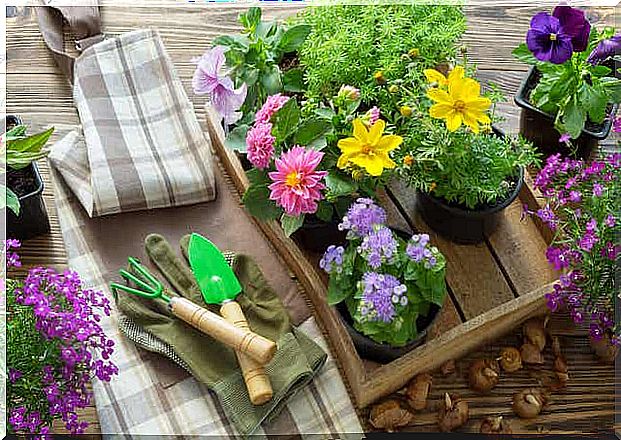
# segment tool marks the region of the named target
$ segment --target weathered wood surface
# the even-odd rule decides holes
[[[71,89],[54,64],[38,32],[33,8],[11,8],[7,23],[7,113],[19,113],[34,130],[50,125],[57,126],[56,140],[79,122],[71,100]],[[589,432],[612,428],[614,409],[614,372],[612,366],[599,366],[590,353],[583,328],[575,329],[566,318],[555,318],[553,330],[564,337],[564,345],[570,368],[571,381],[567,390],[555,396],[554,402],[543,416],[530,422],[514,423],[514,430],[528,432]],[[154,27],[160,31],[185,87],[189,92],[193,68],[190,59],[203,51],[214,36],[238,30],[236,16],[245,7],[209,4],[205,6],[173,8],[160,7],[138,8],[111,6],[102,8],[103,24],[105,33],[114,34],[146,26]],[[470,27],[463,42],[469,47],[469,59],[478,64],[481,78],[494,81],[506,92],[509,101],[498,107],[506,118],[503,128],[515,131],[519,112],[510,100],[527,68],[513,61],[510,52],[523,38],[530,17],[537,7],[501,6],[490,7],[480,6],[466,8]],[[475,297],[478,293],[464,276],[461,280],[458,273],[463,272],[470,277],[490,277],[476,282],[490,282],[492,295],[487,299],[497,305],[510,296],[519,296],[550,280],[552,276],[542,256],[543,242],[520,242],[519,247],[503,246],[503,234],[518,234],[510,227],[504,227],[484,244],[459,250],[453,247],[452,261],[462,258],[463,267],[453,269],[453,283],[460,286],[460,294]],[[432,392],[432,399],[440,398],[444,391],[455,392],[467,398],[471,405],[473,419],[479,419],[486,415],[511,414],[509,403],[513,392],[536,383],[524,372],[506,377],[490,396],[480,397],[469,391],[463,376],[468,360],[486,355],[494,357],[501,345],[515,345],[515,335],[468,354],[463,362],[458,362],[458,378],[436,378]],[[48,235],[25,243],[22,253],[25,265],[63,265],[66,259],[54,207],[47,168],[41,164],[46,188],[45,197],[52,223],[52,232]],[[420,220],[410,217],[412,200],[406,192],[400,194],[394,186],[389,192],[410,226],[420,225]],[[451,309],[442,319],[447,328],[483,311],[465,306],[465,310]],[[417,417],[411,430],[435,430],[435,413],[430,409]],[[590,12],[591,17],[614,25],[614,8],[597,8]],[[283,17],[295,11],[297,6],[279,5],[264,8],[268,16]],[[205,117],[204,100],[189,93],[200,119]],[[92,408],[86,415],[92,424],[89,432],[98,432],[98,421]],[[519,215],[519,207],[512,207],[507,215]],[[466,429],[476,429],[474,421]]]

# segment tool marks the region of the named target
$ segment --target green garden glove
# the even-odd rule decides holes
[[[119,326],[122,333],[139,346],[147,350],[165,355],[215,392],[227,416],[242,435],[250,435],[262,422],[270,420],[278,414],[288,398],[310,381],[326,361],[327,356],[319,346],[301,332],[292,327],[287,313],[276,293],[270,287],[256,263],[248,256],[228,253],[227,260],[232,267],[242,287],[242,292],[236,299],[242,308],[252,331],[277,342],[278,349],[273,359],[265,368],[271,382],[274,394],[272,399],[264,405],[256,406],[251,403],[234,351],[170,314],[164,301],[152,300],[129,294],[117,293],[115,298],[120,315]],[[218,305],[207,305],[204,301],[199,287],[189,267],[178,257],[164,237],[152,233],[145,240],[146,253],[175,291],[165,293],[174,297],[176,293],[218,314]],[[187,259],[188,235],[181,239],[181,248]]]

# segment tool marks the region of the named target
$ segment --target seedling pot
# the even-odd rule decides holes
[[[323,253],[331,245],[344,245],[346,242],[346,231],[339,231],[338,226],[340,219],[336,216],[329,222],[322,221],[314,215],[307,215],[301,228],[296,231],[293,235],[294,240],[305,250],[316,253]]]
[[[482,241],[497,228],[502,215],[502,211],[510,205],[518,196],[523,185],[524,170],[520,168],[519,176],[513,190],[507,198],[493,206],[485,207],[478,209],[470,209],[462,205],[451,203],[446,200],[421,191],[417,191],[417,208],[427,225],[442,236],[456,243],[463,244],[475,244]]]
[[[50,228],[48,216],[42,195],[44,187],[38,168],[34,162],[28,166],[20,170],[15,170],[8,167],[6,178],[7,187],[14,191],[18,197],[20,204],[20,213],[17,217],[10,209],[6,208],[6,218],[7,222],[6,231],[7,238],[13,238],[24,240],[49,232]],[[5,120],[7,132],[11,128],[22,123],[20,118],[15,115],[7,115]]]
[[[535,67],[531,67],[526,77],[522,82],[514,99],[516,104],[521,107],[520,126],[520,132],[524,138],[532,142],[539,151],[546,157],[558,153],[567,156],[572,154],[572,150],[564,143],[559,142],[560,135],[554,126],[555,117],[536,108],[529,100],[529,96],[539,81],[541,74]],[[607,111],[608,115],[602,124],[595,124],[588,121],[578,139],[571,140],[576,152],[576,158],[587,159],[597,147],[599,141],[604,139],[609,135],[612,125],[612,117],[616,112],[618,105],[610,105]]]

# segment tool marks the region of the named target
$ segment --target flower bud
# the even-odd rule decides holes
[[[405,117],[409,117],[412,115],[413,111],[411,107],[407,106],[401,106],[399,110],[401,115]]]
[[[374,78],[378,84],[385,84],[386,82],[386,80],[382,71],[378,71],[373,74]]]
[[[410,166],[413,164],[414,160],[412,156],[410,155],[406,155],[403,159],[403,164],[409,167]]]
[[[393,94],[397,93],[399,91],[399,87],[398,86],[393,84],[389,88],[389,92]]]
[[[352,177],[354,181],[359,181],[363,178],[363,174],[364,175],[362,170],[357,169],[352,172]]]
[[[417,48],[413,48],[408,51],[408,55],[413,58],[420,56],[420,50]]]
[[[347,99],[353,101],[357,101],[360,97],[360,93],[359,89],[349,85],[342,85],[338,93],[337,97],[343,99]]]

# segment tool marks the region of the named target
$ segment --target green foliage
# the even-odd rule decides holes
[[[16,170],[25,168],[33,162],[46,157],[50,152],[43,148],[54,131],[54,126],[47,130],[30,136],[26,136],[27,127],[24,125],[17,125],[5,133],[6,147],[6,151],[0,151],[0,161],[4,169],[5,164],[11,168]],[[0,209],[7,207],[17,216],[20,211],[20,207],[19,198],[10,188],[0,185],[0,192],[4,193],[0,197]]]
[[[308,88],[307,95],[311,98],[328,98],[334,95],[342,84],[348,84],[360,88],[363,102],[368,105],[377,105],[384,109],[391,108],[393,104],[390,94],[385,87],[378,87],[373,76],[375,72],[382,71],[388,81],[397,81],[404,78],[407,64],[415,64],[420,68],[413,72],[417,81],[422,80],[422,71],[454,57],[456,43],[465,30],[465,18],[459,6],[443,5],[338,5],[307,7],[294,21],[310,25],[312,30],[299,52],[300,62],[304,70]],[[418,54],[407,55],[411,49],[417,49]]]
[[[222,45],[228,47],[226,54],[226,64],[231,69],[230,76],[238,87],[244,82],[248,87],[247,97],[241,109],[244,115],[253,114],[265,100],[267,96],[284,91],[297,92],[302,90],[303,85],[300,71],[283,73],[279,66],[285,54],[296,52],[310,32],[310,27],[303,24],[289,26],[261,20],[261,8],[252,6],[247,12],[240,14],[239,20],[243,27],[241,34],[220,36],[214,40],[214,45]]]
[[[592,28],[589,45],[584,52],[575,52],[570,60],[562,64],[556,64],[540,61],[535,58],[524,43],[519,46],[513,51],[513,55],[521,62],[535,66],[540,77],[539,81],[528,97],[534,106],[545,112],[555,116],[555,127],[561,134],[568,133],[572,139],[577,139],[588,120],[599,125],[604,121],[608,104],[621,102],[621,81],[612,77],[612,69],[604,65],[593,65],[587,61],[589,55],[601,40],[611,37],[614,30],[608,28],[600,32],[596,29]]]

